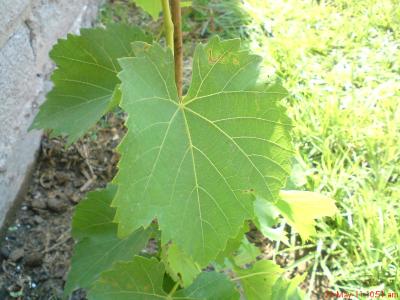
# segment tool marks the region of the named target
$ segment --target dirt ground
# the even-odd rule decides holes
[[[67,147],[61,139],[44,136],[42,140],[40,152],[35,170],[28,191],[16,213],[14,222],[8,229],[4,238],[0,243],[0,300],[17,299],[60,299],[68,270],[74,242],[71,237],[70,232],[71,219],[75,205],[82,199],[87,191],[104,186],[111,180],[116,171],[117,155],[114,151],[124,133],[123,117],[121,113],[107,115],[95,129],[84,138],[74,145]],[[74,294],[73,299],[84,299],[84,292],[79,292]]]

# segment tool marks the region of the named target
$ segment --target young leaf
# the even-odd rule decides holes
[[[52,76],[54,87],[48,94],[46,102],[41,106],[38,114],[32,124],[30,129],[52,129],[54,134],[59,135],[64,134],[68,135],[68,143],[74,142],[96,123],[103,115],[118,104],[118,91],[115,92],[115,88],[119,81],[116,74],[121,70],[116,60],[121,57],[132,56],[130,43],[134,41],[151,41],[150,37],[144,34],[140,29],[129,27],[125,25],[111,25],[106,29],[81,29],[81,36],[69,35],[66,40],[59,40],[50,53],[50,57],[58,65]]]
[[[157,20],[162,10],[162,0],[134,0],[134,2],[150,15],[151,15],[154,20]],[[192,1],[182,1],[181,3],[181,7],[188,7],[192,5]]]
[[[222,265],[224,264],[226,258],[231,257],[233,256],[234,252],[238,250],[243,240],[245,234],[249,231],[249,227],[247,223],[247,221],[240,230],[236,237],[233,238],[228,240],[226,247],[223,251],[219,253],[215,261],[216,261],[217,264]]]
[[[262,260],[257,262],[253,265],[251,269],[237,269],[236,272],[241,283],[247,300],[271,300],[272,296],[272,288],[283,272],[281,268],[273,262],[268,260]]]
[[[215,272],[204,272],[199,275],[195,281],[191,286],[176,293],[176,297],[187,297],[187,299],[191,299],[218,300],[239,300],[240,296],[234,285],[224,274]]]
[[[110,300],[114,299],[123,300],[161,300],[159,299],[172,300],[176,299],[185,300],[239,300],[239,295],[235,288],[234,284],[227,279],[223,274],[212,272],[200,274],[190,287],[169,295],[162,289],[163,279],[165,272],[164,265],[160,262],[153,258],[152,259],[136,256],[132,262],[116,263],[112,270],[103,273],[92,289],[89,294],[89,300]]]
[[[162,260],[166,268],[167,272],[175,281],[180,283],[184,287],[189,286],[198,275],[201,271],[201,268],[185,253],[176,246],[176,244],[171,244],[163,248],[162,256]]]
[[[125,236],[137,228],[148,224],[157,216],[164,244],[171,240],[203,267],[216,257],[226,246],[228,239],[236,237],[245,220],[254,218],[253,201],[255,192],[268,200],[275,200],[288,175],[292,150],[289,132],[291,127],[289,119],[277,101],[286,95],[286,91],[279,85],[257,84],[260,58],[240,49],[240,40],[221,41],[216,37],[206,45],[199,45],[195,51],[192,83],[187,96],[181,102],[178,98],[174,78],[174,64],[171,51],[162,49],[158,44],[150,45],[136,42],[137,57],[120,59],[123,70],[119,76],[122,82],[121,88],[123,94],[121,106],[129,115],[127,126],[129,130],[119,149],[121,156],[118,173],[114,181],[121,185],[113,202],[117,210],[116,219],[119,223],[119,235]]]
[[[244,237],[242,241],[242,243],[238,250],[236,255],[234,257],[234,261],[237,266],[241,266],[254,262],[261,253],[260,249],[256,247],[256,246],[248,241],[246,237]]]
[[[315,192],[297,191],[281,191],[280,195],[281,199],[275,204],[290,225],[294,227],[301,236],[303,240],[307,240],[311,236],[315,234],[315,219],[335,215],[337,211],[334,200]]]
[[[73,237],[79,241],[75,247],[71,268],[64,291],[65,297],[78,288],[89,288],[102,272],[110,268],[115,261],[122,261],[131,260],[135,254],[139,253],[146,245],[151,233],[151,229],[139,229],[124,239],[117,238],[117,225],[113,223],[115,209],[110,207],[111,201],[115,194],[116,190],[116,186],[111,186],[105,190],[93,192],[89,193],[86,199],[81,202],[77,207],[73,220],[73,227],[72,231]]]
[[[193,4],[191,0],[182,0],[181,3],[180,2],[182,8],[184,8],[192,6]]]
[[[162,9],[162,0],[134,0],[135,3],[139,6],[145,11],[149,14],[151,15],[154,20],[157,20]]]
[[[272,228],[277,222],[280,212],[274,203],[266,201],[260,198],[257,198],[254,204],[256,219],[255,221],[256,225],[263,235],[271,240],[277,241],[281,241],[288,245],[288,239],[286,233],[283,229],[279,228]]]
[[[114,299],[121,300],[129,300],[133,299],[138,300],[149,300],[170,299],[162,289],[163,279],[165,271],[163,264],[154,258],[150,259],[143,257],[135,256],[131,262],[119,262],[115,264],[112,269],[103,273],[90,291],[88,295],[89,300],[110,300]]]
[[[296,276],[296,277],[290,280],[286,279],[282,277],[277,280],[272,289],[272,300],[301,300],[305,298],[305,294],[304,293],[299,287],[299,286],[303,280],[304,282],[305,276],[306,278],[305,274],[301,276]]]

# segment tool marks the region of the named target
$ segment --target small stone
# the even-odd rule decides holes
[[[25,265],[31,267],[37,267],[41,265],[43,261],[42,255],[41,254],[37,252],[35,252],[28,254],[25,258]]]
[[[67,209],[67,205],[63,200],[56,198],[49,198],[47,202],[47,207],[52,211],[57,213],[61,213],[65,211]]]
[[[12,262],[16,262],[19,261],[22,257],[23,259],[24,254],[24,250],[20,248],[18,249],[13,250],[9,256],[9,260],[14,261]]]
[[[43,222],[43,218],[38,215],[36,215],[33,217],[33,221],[37,224],[41,224]]]
[[[69,197],[69,198],[73,204],[76,204],[80,202],[81,197],[77,194],[71,194]]]
[[[4,259],[8,259],[10,255],[10,250],[6,247],[4,246],[0,248],[0,254]]]
[[[45,200],[41,198],[36,198],[38,199],[33,199],[31,204],[32,208],[37,209],[46,209],[46,204]]]

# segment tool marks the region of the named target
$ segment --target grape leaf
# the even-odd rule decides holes
[[[289,245],[288,237],[287,237],[286,233],[283,228],[276,228],[272,227],[277,223],[280,212],[274,203],[265,201],[261,198],[257,198],[254,205],[255,212],[256,218],[255,222],[257,227],[263,235],[271,240],[277,241],[281,241],[287,245]]]
[[[176,246],[176,244],[173,244],[163,247],[162,256],[162,260],[166,268],[167,272],[175,281],[180,283],[181,285],[185,287],[189,286],[201,271],[201,269],[189,256]]]
[[[260,249],[253,244],[249,242],[247,238],[245,237],[244,237],[240,246],[236,254],[233,259],[234,259],[234,261],[237,266],[241,266],[254,262],[261,253]]]
[[[290,134],[291,124],[283,108],[276,102],[287,94],[280,84],[268,85],[258,82],[260,58],[240,49],[240,40],[221,41],[214,37],[207,45],[201,45],[196,48],[193,63],[193,76],[188,95],[179,101],[174,80],[174,66],[172,52],[156,44],[134,43],[136,57],[119,59],[123,70],[119,75],[121,81],[122,99],[121,106],[129,115],[127,122],[128,132],[119,148],[121,155],[119,171],[114,180],[120,186],[112,205],[117,208],[116,220],[119,224],[119,235],[124,236],[141,226],[147,226],[156,216],[162,233],[163,244],[172,241],[202,267],[217,257],[218,253],[225,249],[228,240],[237,236],[245,220],[254,218],[253,202],[255,193],[270,201],[275,200],[289,173],[292,150]]]
[[[77,207],[73,220],[73,226],[72,233],[74,238],[79,241],[75,247],[71,268],[64,291],[65,297],[77,288],[89,288],[102,272],[110,268],[114,262],[130,260],[145,247],[151,233],[151,229],[139,229],[124,239],[117,238],[117,225],[113,223],[115,210],[109,206],[116,191],[116,186],[111,186],[105,190],[98,191],[89,193],[86,199],[81,202]]]
[[[273,290],[272,295],[272,300],[300,300],[305,299],[305,295],[303,291],[298,287],[305,278],[307,274],[306,273],[301,276],[297,276],[290,280],[288,280],[282,277],[277,280],[272,289]]]
[[[242,242],[245,234],[250,230],[248,225],[249,224],[245,223],[239,232],[237,236],[231,239],[229,239],[225,248],[222,252],[220,252],[215,260],[217,264],[222,265],[225,263],[225,259],[229,257],[233,256],[234,252],[238,250],[241,245]]]
[[[133,299],[138,300],[157,300],[162,299],[171,300],[175,299],[186,300],[232,300],[239,299],[239,295],[235,289],[234,285],[224,275],[215,272],[203,273],[199,276],[191,286],[172,295],[168,295],[162,288],[163,280],[165,269],[163,264],[154,258],[150,259],[144,257],[136,256],[132,262],[123,262],[115,264],[112,270],[103,273],[99,280],[95,283],[94,287],[89,293],[88,299],[99,300],[129,300]]]
[[[338,210],[336,208],[334,200],[315,192],[298,191],[281,191],[280,195],[281,199],[276,204],[276,206],[291,226],[295,228],[302,238],[303,240],[307,240],[311,236],[315,234],[315,219],[321,218],[327,216],[332,216],[336,214]]]
[[[150,15],[151,15],[154,20],[157,20],[162,10],[162,0],[134,0],[134,2]],[[192,5],[192,1],[181,1],[181,7],[188,7]]]
[[[134,0],[135,3],[139,6],[145,11],[149,14],[151,15],[154,20],[157,20],[162,9],[162,4],[161,0]]]
[[[134,41],[145,41],[150,42],[151,38],[143,33],[139,28],[122,25],[111,25],[106,29],[99,28],[93,29],[82,29],[80,36],[70,35],[64,40],[59,40],[50,53],[51,59],[56,63],[57,67],[52,76],[54,87],[47,95],[47,100],[42,104],[38,113],[32,124],[30,129],[52,129],[55,135],[67,134],[69,143],[74,142],[96,123],[103,115],[118,104],[118,92],[115,88],[119,81],[116,74],[121,70],[117,61],[119,57],[132,56],[130,43]]]
[[[185,289],[181,290],[176,293],[176,298],[183,297],[188,299],[221,300],[239,300],[240,296],[234,285],[224,274],[215,272],[203,272],[198,276],[193,284],[189,287]]]
[[[249,269],[236,269],[236,272],[241,283],[247,300],[271,300],[272,296],[272,288],[283,272],[281,268],[273,262],[269,260],[262,260],[257,262]]]

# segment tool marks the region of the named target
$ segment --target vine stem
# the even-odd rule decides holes
[[[180,101],[182,101],[183,77],[183,43],[182,38],[181,15],[181,11],[180,0],[171,0],[172,20],[174,28],[173,34],[174,48],[175,74],[175,78],[178,94]]]
[[[174,51],[174,27],[171,16],[171,11],[170,9],[169,0],[162,0],[163,18],[165,35],[166,39],[167,46],[173,51]]]
[[[175,293],[179,286],[179,285],[178,281],[177,284],[176,282],[174,286],[167,296],[168,297],[172,297],[174,293]]]

